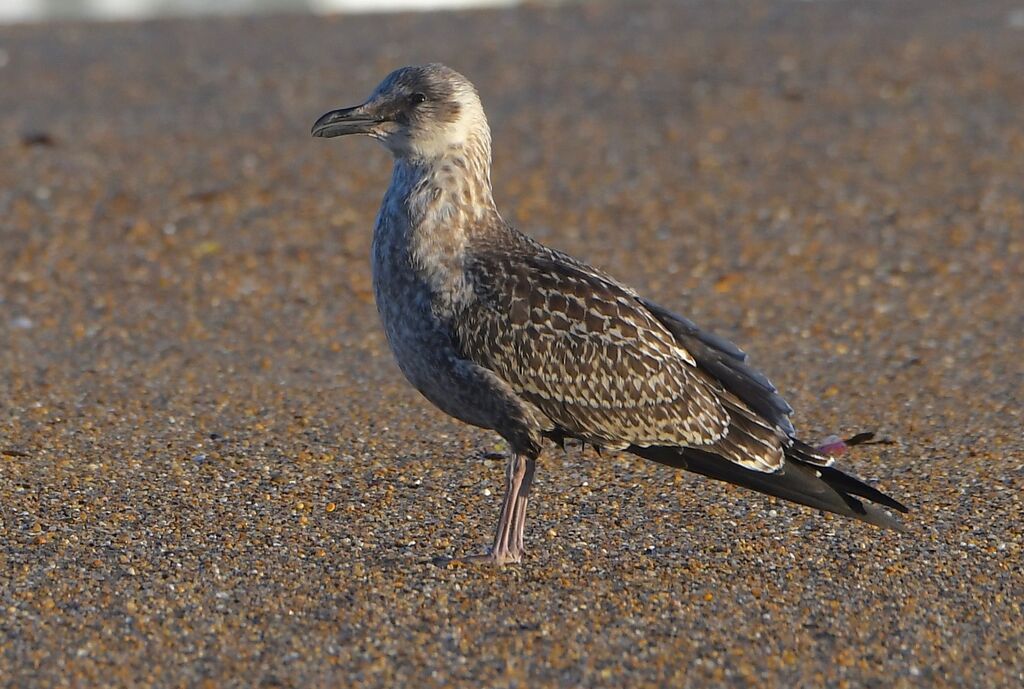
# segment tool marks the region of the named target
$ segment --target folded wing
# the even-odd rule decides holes
[[[725,340],[701,333],[694,325],[650,303],[608,277],[568,257],[533,244],[526,251],[476,252],[467,271],[475,298],[457,314],[455,338],[462,355],[495,372],[519,394],[547,415],[565,434],[611,448],[671,446],[700,448],[749,469],[770,473],[782,467],[785,447],[789,445],[787,407],[764,376],[743,364],[743,353]]]

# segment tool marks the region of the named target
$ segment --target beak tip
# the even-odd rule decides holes
[[[311,129],[311,136],[318,138],[329,138],[351,134],[363,134],[370,133],[371,128],[379,121],[364,113],[364,106],[356,106],[327,112],[315,121]]]
[[[328,113],[315,120],[311,127],[310,131],[311,137],[323,138],[326,131],[327,131],[330,120],[329,115],[332,113]]]

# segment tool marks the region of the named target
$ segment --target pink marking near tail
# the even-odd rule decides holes
[[[821,444],[817,446],[817,450],[829,456],[839,456],[847,452],[849,446],[843,439],[836,435],[830,435],[823,440]]]

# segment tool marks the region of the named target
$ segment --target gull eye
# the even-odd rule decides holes
[[[422,92],[415,92],[410,97],[410,101],[413,106],[418,105],[426,101],[427,97]]]

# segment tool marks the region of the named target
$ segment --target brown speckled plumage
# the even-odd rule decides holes
[[[504,237],[472,252],[466,266],[475,298],[458,311],[455,321],[455,340],[463,355],[495,372],[566,434],[609,449],[661,445],[713,447],[726,458],[753,469],[771,471],[781,466],[784,434],[760,420],[743,403],[698,365],[692,355],[638,299],[635,293],[597,271],[534,242],[506,227],[495,228],[490,233]]]
[[[808,505],[887,526],[897,525],[887,514],[862,502],[861,497],[904,511],[898,502],[832,467],[830,458],[798,440],[788,415],[793,411],[766,377],[746,363],[746,355],[732,344],[647,299],[600,271],[526,237],[503,220],[494,205],[490,181],[490,132],[475,89],[465,78],[440,64],[400,69],[385,79],[365,105],[326,114],[314,126],[314,134],[324,136],[360,132],[381,140],[396,155],[394,173],[378,217],[373,244],[374,284],[383,324],[396,359],[409,381],[438,407],[465,422],[495,430],[509,441],[513,454],[506,497],[492,555],[498,563],[520,559],[526,499],[542,439],[573,437],[595,445],[623,450]]]

